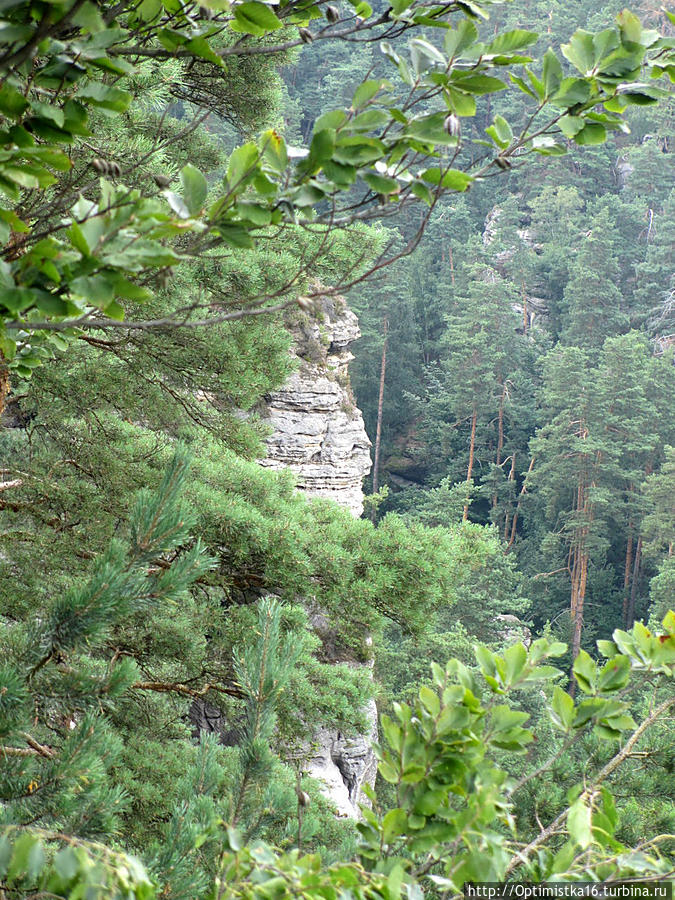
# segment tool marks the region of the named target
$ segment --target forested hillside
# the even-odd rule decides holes
[[[673,259],[675,15],[658,5],[524,0],[358,2],[13,0],[0,19],[0,897],[388,899],[461,896],[465,881],[662,881],[675,873],[673,731],[675,476],[675,263]],[[319,449],[311,464],[362,500],[331,448],[349,442],[361,409],[374,452],[363,516],[297,489],[297,473],[269,465],[276,397],[280,427],[303,429]],[[340,815],[314,764],[321,750],[338,767],[357,815]],[[363,337],[354,343],[331,330],[346,304],[358,314]],[[358,780],[339,753],[361,753]],[[316,395],[320,417],[301,422]]]

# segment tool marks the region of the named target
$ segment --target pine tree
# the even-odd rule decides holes
[[[566,324],[562,333],[562,341],[567,344],[588,347],[601,347],[605,339],[628,328],[629,318],[623,307],[625,302],[617,286],[619,269],[611,239],[611,224],[608,210],[603,208],[588,224],[589,229],[571,267],[569,280],[565,288],[564,301],[566,308]]]
[[[0,778],[3,820],[58,828],[85,836],[110,836],[114,831],[126,803],[122,790],[109,780],[109,771],[120,761],[121,743],[106,721],[106,712],[143,677],[135,663],[119,653],[107,664],[91,655],[92,650],[107,643],[115,626],[159,603],[179,598],[212,565],[200,542],[190,542],[193,519],[186,514],[180,499],[189,467],[184,450],[175,455],[157,492],[141,491],[133,511],[126,542],[116,538],[95,565],[89,577],[61,595],[54,595],[43,614],[24,624],[2,621],[2,642],[7,650],[0,677],[0,734],[3,763]]]

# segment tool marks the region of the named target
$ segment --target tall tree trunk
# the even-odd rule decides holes
[[[642,538],[638,536],[635,552],[630,598],[627,613],[626,627],[630,628],[633,623],[635,615],[635,608],[638,588],[640,575],[642,543]]]
[[[0,354],[0,417],[4,410],[6,399],[10,389],[10,383],[9,370],[1,351]]]
[[[455,285],[455,274],[453,254],[453,249],[451,245],[449,247],[449,257],[451,277],[451,283],[454,288]]]
[[[624,573],[622,616],[622,623],[624,627],[628,627],[628,613],[630,590],[630,579],[632,564],[633,542],[633,529],[630,525],[626,546]]]
[[[388,320],[385,315],[383,322],[383,342],[381,360],[381,366],[378,405],[374,458],[373,475],[373,493],[377,493],[378,487],[382,421],[384,393],[386,370],[387,339]],[[372,514],[374,519],[376,513],[374,508]]]
[[[509,531],[510,517],[508,508],[506,509],[504,523],[504,533],[503,537],[505,541],[509,538]],[[511,459],[511,466],[508,479],[510,481],[515,481],[515,476],[516,454],[514,450]]]
[[[498,416],[498,440],[496,454],[496,466],[499,467],[501,463],[501,457],[504,441],[504,429],[503,425],[504,411],[504,402],[506,394],[506,386],[504,385],[500,400]],[[492,497],[492,507],[497,508],[498,498],[496,490]]]
[[[578,485],[575,508],[577,513],[583,513],[583,524],[577,527],[573,543],[573,562],[571,574],[570,617],[573,629],[572,648],[572,668],[580,650],[583,625],[583,616],[588,569],[589,555],[587,547],[587,541],[593,514],[593,509],[588,500],[587,487],[581,480]],[[569,692],[573,698],[576,688],[576,682],[571,670]]]
[[[521,507],[522,500],[527,491],[527,480],[533,469],[535,458],[534,456],[532,457],[519,494],[511,526],[511,531],[508,545],[505,552],[509,552],[515,540],[516,534],[516,529],[520,507]]]
[[[477,414],[477,410],[474,406],[472,417],[469,458],[466,481],[467,481],[467,487],[472,475],[474,460]],[[468,520],[469,501],[468,496],[463,511],[463,521]]]

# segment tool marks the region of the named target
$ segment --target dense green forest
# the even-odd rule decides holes
[[[663,881],[675,875],[675,612],[675,384],[674,137],[675,15],[656,2],[520,1],[316,0],[10,0],[0,16],[0,897],[387,900],[459,897],[468,881]],[[328,319],[346,303],[359,317],[362,337],[352,345],[343,417],[363,415],[374,453],[363,516],[297,490],[293,472],[265,467],[269,399],[301,368],[330,383]],[[355,817],[342,816],[310,763],[325,732],[363,749],[374,769],[354,793]]]

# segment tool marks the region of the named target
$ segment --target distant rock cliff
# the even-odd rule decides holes
[[[281,389],[269,395],[265,420],[274,431],[267,441],[267,456],[260,464],[276,469],[289,467],[296,475],[298,487],[309,495],[332,499],[358,516],[363,512],[363,479],[371,469],[370,446],[361,411],[356,407],[349,380],[348,366],[353,356],[347,347],[361,335],[357,318],[340,297],[325,297],[318,302],[319,314],[315,319],[298,312],[297,317],[289,326],[294,338],[293,354],[299,361],[299,366]]]
[[[356,405],[349,381],[348,366],[353,357],[348,348],[360,335],[358,320],[341,297],[320,298],[317,317],[313,318],[299,312],[287,324],[294,338],[292,353],[300,364],[281,389],[270,394],[264,419],[273,430],[267,441],[267,457],[260,464],[274,469],[289,468],[295,473],[298,488],[310,496],[332,499],[358,517],[363,511],[363,479],[371,469],[370,445],[361,412]],[[374,784],[377,764],[370,745],[377,737],[377,712],[375,701],[371,699],[365,709],[367,729],[364,735],[348,736],[334,729],[322,728],[308,737],[305,771],[325,785],[324,792],[341,816],[358,817],[358,805],[366,800],[361,790],[364,783]],[[314,610],[312,616],[317,633],[323,638],[331,632],[331,624],[320,611]]]

